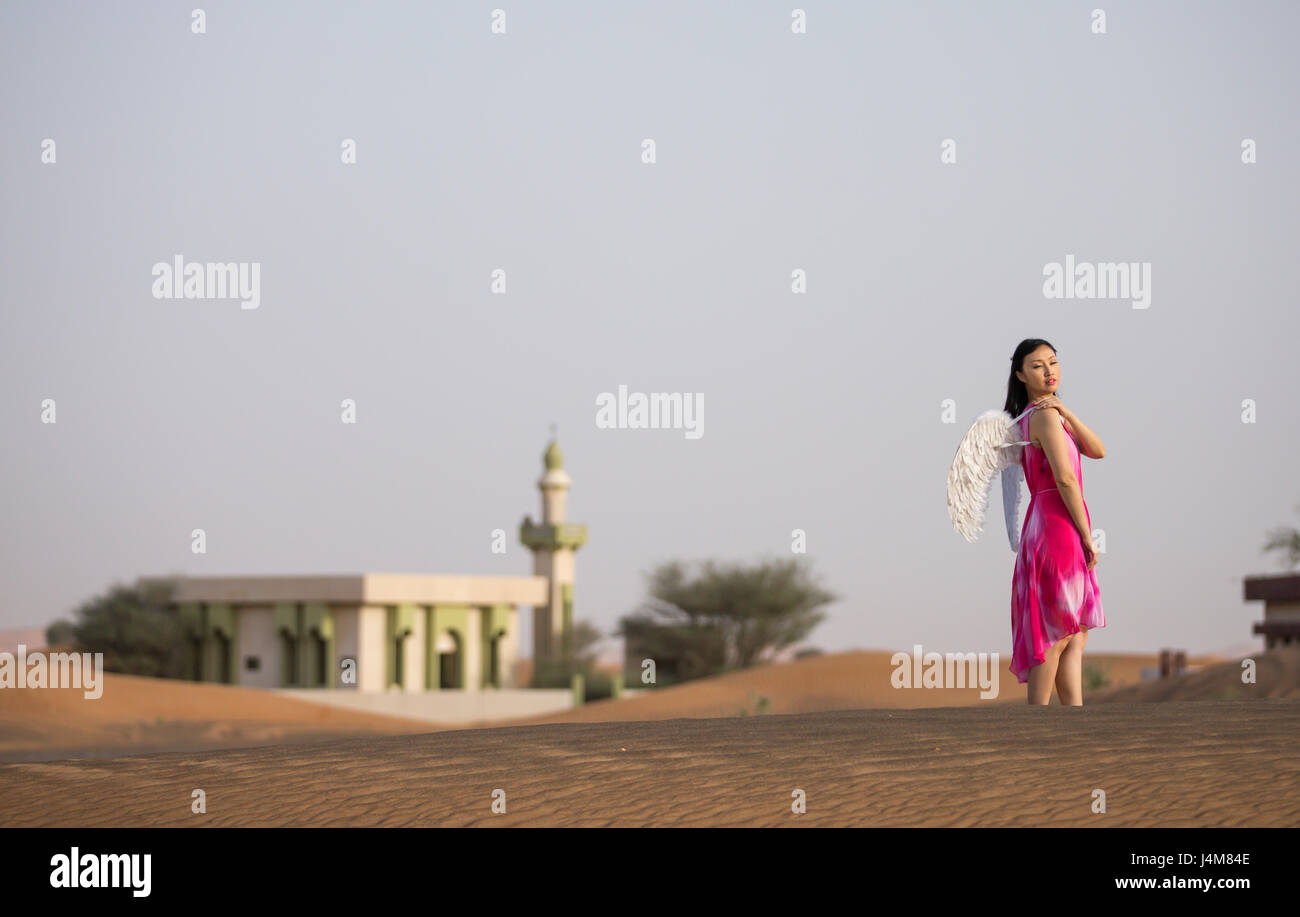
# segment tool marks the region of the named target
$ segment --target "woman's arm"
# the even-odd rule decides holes
[[[1031,441],[1036,439],[1047,458],[1063,501],[1082,539],[1090,545],[1092,538],[1082,497],[1081,487],[1075,475],[1066,433],[1058,418],[1051,417],[1054,408],[1034,412],[1030,420],[1029,432]]]
[[[1105,452],[1104,445],[1096,434],[1083,424],[1074,413],[1062,406],[1057,408],[1066,422],[1069,424],[1071,432],[1079,446],[1080,453],[1090,458],[1097,459],[1104,458]]]

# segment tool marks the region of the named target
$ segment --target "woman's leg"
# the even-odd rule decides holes
[[[1059,659],[1071,637],[1064,637],[1046,651],[1043,663],[1030,668],[1028,680],[1028,704],[1033,705],[1049,705]]]
[[[1068,639],[1067,644],[1060,657],[1055,679],[1058,697],[1062,705],[1083,706],[1081,675],[1083,653],[1087,635],[1087,628],[1083,628]]]

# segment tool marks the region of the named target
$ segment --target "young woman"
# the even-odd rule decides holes
[[[1092,542],[1090,517],[1082,493],[1081,454],[1098,460],[1106,454],[1102,442],[1056,395],[1062,375],[1054,347],[1043,339],[1025,339],[1013,353],[1005,410],[1014,418],[1032,404],[1032,411],[1019,421],[1019,439],[1031,442],[1022,448],[1021,463],[1031,496],[1024,520],[1013,574],[1011,611],[1013,640],[1011,669],[1020,683],[1028,682],[1028,703],[1047,705],[1055,684],[1060,704],[1082,706],[1082,657],[1088,629],[1106,625],[1094,569],[1098,558]]]

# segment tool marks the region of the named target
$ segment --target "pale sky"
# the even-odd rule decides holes
[[[945,503],[945,476],[961,434],[981,411],[1003,406],[1010,353],[1025,336],[1051,340],[1061,360],[1061,398],[1107,445],[1104,461],[1083,460],[1083,495],[1107,545],[1096,571],[1108,625],[1090,636],[1089,651],[1213,650],[1249,644],[1263,605],[1242,601],[1242,576],[1283,570],[1261,547],[1272,527],[1299,524],[1300,403],[1287,376],[1300,326],[1295,294],[1300,6],[1287,2],[1106,4],[1106,34],[1093,34],[1090,3],[806,3],[807,34],[792,33],[790,3],[509,3],[505,35],[491,32],[493,4],[209,3],[205,35],[191,32],[190,4],[9,2],[0,7],[0,363],[2,628],[45,624],[113,585],[143,576],[389,572],[529,575],[532,562],[516,535],[523,514],[539,515],[540,460],[554,422],[573,484],[569,516],[591,531],[578,559],[575,614],[608,631],[644,598],[644,574],[663,559],[745,561],[790,555],[792,529],[807,532],[808,563],[839,600],[808,642],[827,650],[872,648],[1010,652],[1011,566],[996,484],[982,541],[971,546],[952,530]],[[260,302],[154,299],[152,266],[174,259],[260,264]],[[1151,303],[1043,297],[1043,267],[1066,259],[1151,265]],[[704,431],[598,429],[596,399],[622,385],[634,392],[701,393]],[[206,530],[208,554],[190,553],[191,529]],[[491,553],[496,528],[510,534],[507,554]],[[340,422],[345,398],[356,399],[358,423]],[[43,400],[55,400],[57,423],[41,423]],[[340,161],[344,139],[356,141],[356,164]],[[807,293],[791,292],[793,271],[806,272]]]

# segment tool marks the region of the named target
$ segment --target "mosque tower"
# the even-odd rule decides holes
[[[561,654],[565,641],[572,632],[576,551],[586,542],[587,525],[565,521],[567,494],[572,482],[563,468],[563,457],[554,435],[543,456],[545,471],[537,482],[542,494],[542,521],[537,525],[526,515],[520,529],[520,541],[534,553],[533,575],[547,578],[549,584],[547,605],[534,608],[534,671],[540,661],[555,658]]]

